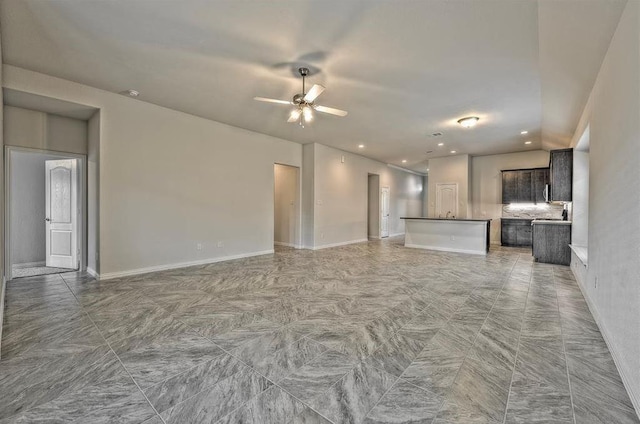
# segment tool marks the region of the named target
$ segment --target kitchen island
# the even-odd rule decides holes
[[[489,250],[490,219],[456,219],[413,217],[401,217],[405,222],[405,247],[444,251],[486,255]]]

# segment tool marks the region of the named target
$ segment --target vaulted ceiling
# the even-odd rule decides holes
[[[455,154],[480,155],[566,146],[571,138],[624,7],[626,0],[429,0],[421,1],[249,0],[158,0],[152,1],[4,0],[0,7],[3,62],[118,93],[128,89],[140,90],[140,100],[300,143],[317,142],[423,172],[429,158]],[[293,73],[299,65],[308,65],[315,73],[308,80],[328,87],[317,103],[350,111],[346,118],[317,114],[313,123],[304,128],[286,122],[291,107],[255,102],[254,95],[288,100],[300,90],[301,80]],[[462,129],[455,120],[470,115],[481,117],[474,129]],[[429,136],[440,131],[441,137]]]

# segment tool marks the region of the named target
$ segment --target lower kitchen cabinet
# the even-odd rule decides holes
[[[570,265],[571,257],[570,245],[571,241],[571,226],[566,220],[561,223],[533,223],[533,253],[534,259],[538,262],[565,265]]]
[[[532,221],[531,219],[503,219],[501,221],[501,244],[504,246],[532,246],[532,229],[531,225]]]

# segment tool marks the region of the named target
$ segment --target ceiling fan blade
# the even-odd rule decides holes
[[[292,111],[288,120],[286,121],[290,123],[297,122],[300,117],[302,110],[300,109],[296,109]]]
[[[265,102],[281,104],[287,105],[291,105],[294,104],[290,101],[287,101],[275,99],[260,97],[254,97],[254,100]]]
[[[308,103],[312,103],[325,89],[325,87],[321,85],[316,84],[312,86],[312,87],[307,93],[304,97],[304,101]]]
[[[342,117],[346,116],[348,113],[347,111],[323,106],[314,106],[314,109],[320,112],[329,114]]]

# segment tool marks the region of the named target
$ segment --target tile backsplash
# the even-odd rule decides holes
[[[562,219],[563,204],[558,204],[542,203],[540,204],[508,204],[502,205],[502,217],[509,218],[538,219]]]

